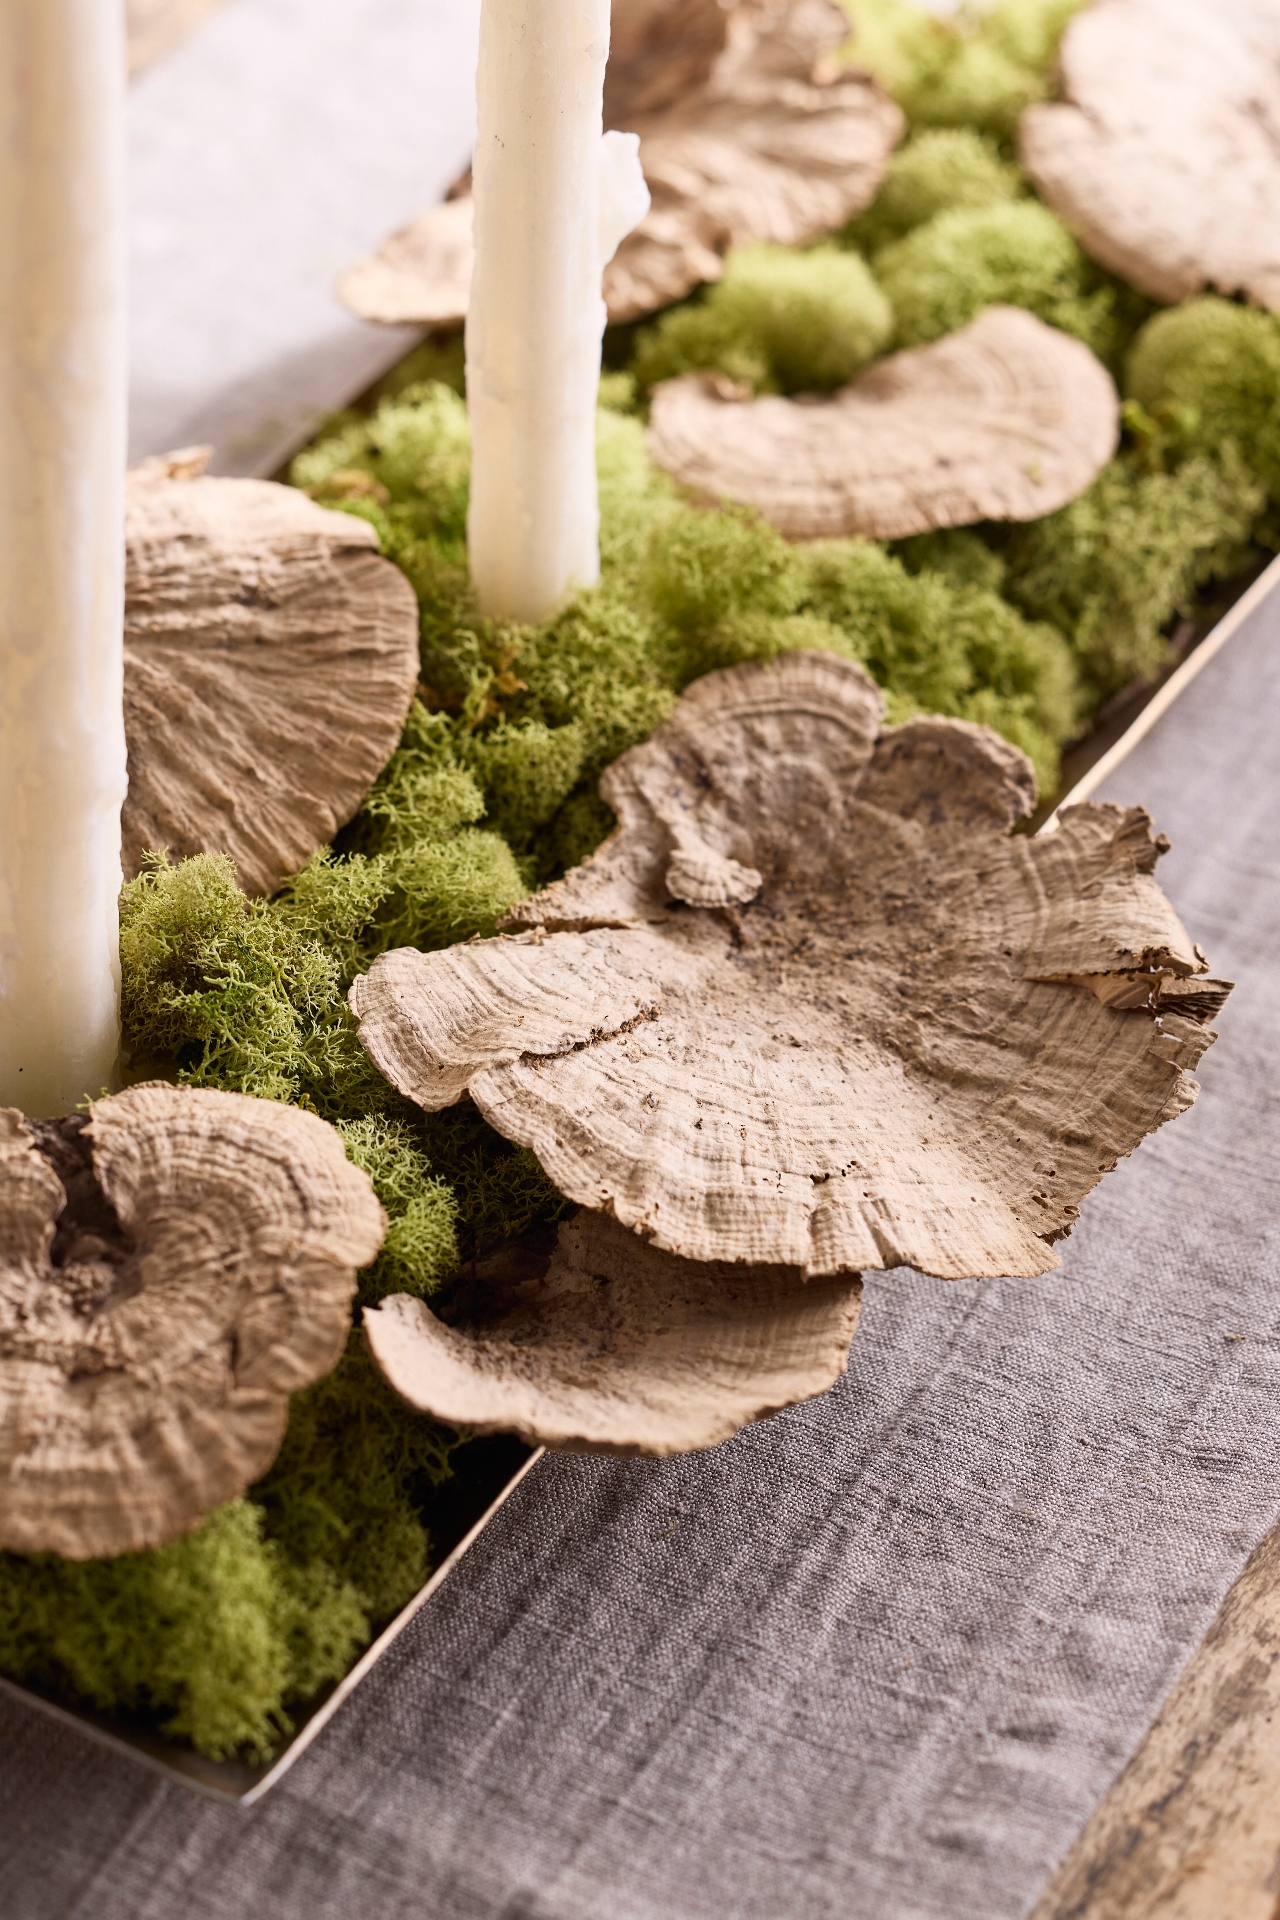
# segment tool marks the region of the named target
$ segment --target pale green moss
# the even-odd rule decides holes
[[[484,791],[489,819],[516,852],[525,851],[536,830],[546,824],[580,780],[586,756],[587,734],[577,721],[552,729],[536,718],[513,722],[503,719],[490,730],[472,737],[467,744],[468,758]]]
[[[597,465],[600,514],[600,547],[602,568],[607,576],[616,576],[635,567],[643,557],[652,526],[672,513],[679,497],[673,482],[647,456],[644,425],[638,418],[626,417],[619,411],[603,409],[597,417]],[[632,404],[637,390],[633,375],[614,376],[626,380]]]
[[[1266,483],[1273,499],[1280,500],[1280,322],[1275,315],[1212,296],[1194,300],[1154,316],[1137,336],[1126,363],[1126,389],[1177,447],[1214,452],[1230,441]]]
[[[430,1160],[409,1117],[369,1114],[337,1123],[349,1158],[368,1174],[389,1219],[388,1231],[374,1266],[361,1277],[360,1304],[369,1304],[396,1291],[424,1297],[437,1290],[445,1278],[458,1270],[457,1201],[448,1183],[432,1174]]]
[[[466,828],[447,841],[421,843],[404,849],[395,860],[396,889],[379,924],[380,943],[386,946],[413,946],[428,949],[450,945],[477,935],[492,935],[502,914],[529,891],[529,881],[506,842],[497,832]]]
[[[1015,64],[1043,75],[1048,75],[1056,59],[1061,37],[1071,18],[1086,4],[1086,0],[996,0],[996,4],[982,9],[980,31],[983,38]]]
[[[933,531],[899,540],[892,549],[911,573],[937,573],[958,586],[978,587],[997,594],[1002,593],[1007,569],[1003,558],[975,532],[966,527]]]
[[[842,240],[870,255],[942,213],[1008,204],[1021,196],[1025,189],[1019,170],[1002,159],[994,142],[968,127],[929,129],[915,136],[890,156],[880,190],[873,204],[842,231]]]
[[[805,566],[801,551],[785,542],[772,528],[745,512],[710,513],[690,512],[663,525],[652,540],[644,582],[648,598],[664,620],[682,633],[705,628],[737,612],[765,617],[794,613],[803,589]]]
[[[369,1624],[386,1621],[421,1587],[429,1566],[430,1538],[423,1517],[434,1491],[449,1478],[458,1436],[414,1412],[385,1385],[357,1334],[352,1335],[343,1359],[330,1375],[293,1398],[288,1431],[274,1467],[252,1490],[251,1498],[264,1515],[266,1536],[288,1564],[302,1568],[327,1567],[331,1577],[356,1596]]]
[[[1015,134],[1019,118],[1027,106],[1045,97],[1047,89],[1043,75],[1019,64],[998,46],[979,34],[960,39],[947,63],[927,78],[910,99],[907,110],[915,126],[971,126],[1010,141]]]
[[[293,483],[321,495],[339,474],[363,473],[389,494],[401,516],[410,514],[417,530],[465,538],[465,512],[469,489],[470,435],[465,403],[455,390],[437,381],[411,386],[380,404],[371,418],[350,420],[337,431],[295,457],[290,470]]]
[[[639,335],[633,371],[642,391],[681,373],[714,368],[760,392],[826,391],[845,385],[886,345],[893,325],[888,303],[863,261],[830,245],[801,252],[762,244],[732,249],[726,259],[724,277],[695,302],[674,309]]]
[[[844,51],[849,63],[872,74],[912,117],[916,103],[936,84],[955,52],[959,37],[952,25],[909,0],[841,0],[852,30]]]
[[[1097,284],[1096,273],[1063,223],[1047,208],[1031,200],[1006,205],[944,212],[877,254],[874,266],[895,310],[895,342],[903,348],[925,344],[965,326],[990,304],[1005,303],[1026,308],[1048,323],[1080,339],[1106,360],[1117,346],[1116,300],[1110,286]]]
[[[374,788],[349,839],[373,854],[386,883],[377,914],[365,932],[368,950],[394,945],[441,946],[478,934],[491,934],[503,912],[528,891],[527,879],[501,833],[469,824],[485,816],[486,801],[476,745],[465,728],[414,703],[400,747]],[[538,774],[532,768],[503,772],[500,747],[494,754],[491,775],[499,790],[514,800],[518,776],[523,770],[527,789],[538,787]]]
[[[342,1675],[370,1627],[357,1589],[321,1564],[292,1562],[264,1533],[264,1512],[246,1500],[216,1510],[195,1533],[151,1552],[85,1562],[61,1561],[56,1556],[0,1554],[0,1668],[13,1676],[64,1691],[88,1705],[151,1714],[173,1736],[186,1738],[215,1759],[239,1752],[262,1759],[291,1727],[285,1704]]]
[[[1070,639],[1095,701],[1136,678],[1157,674],[1167,654],[1166,624],[1177,612],[1190,609],[1196,587],[1237,569],[1246,558],[1253,525],[1265,502],[1265,490],[1229,445],[1219,459],[1196,454],[1173,473],[1145,472],[1131,457],[1114,461],[1087,492],[1055,514],[1011,534],[1006,550],[1008,596],[1028,613],[1051,622]]]
[[[933,572],[909,573],[900,561],[867,542],[819,542],[804,550],[809,577],[804,607],[844,631],[851,649],[893,697],[893,710],[899,719],[912,711],[937,712],[990,725],[1029,753],[1043,791],[1056,786],[1059,747],[1074,731],[1084,710],[1079,680],[1069,649],[1052,625],[1027,622],[993,592]]]
[[[267,1098],[329,1106],[349,1074],[365,1078],[344,997],[358,932],[390,890],[383,866],[360,858],[338,863],[325,853],[313,862],[300,896],[288,892],[277,903],[249,902],[239,890],[230,860],[204,854],[173,867],[159,859],[123,890],[121,915],[122,1021],[125,1043],[145,1059],[172,1054],[189,1084],[221,1086]],[[322,938],[313,929],[326,879],[333,908],[331,925]]]
[[[1084,0],[999,0],[996,6],[963,14],[954,22],[934,19],[909,0],[843,0],[854,31],[846,54],[850,61],[868,68],[900,103],[913,126],[968,126],[1012,143],[1021,111],[1051,92],[1055,57],[1062,29]]]

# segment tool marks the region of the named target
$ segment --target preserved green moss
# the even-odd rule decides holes
[[[731,249],[726,259],[724,277],[695,301],[672,310],[639,334],[632,372],[642,392],[678,374],[713,368],[759,392],[829,391],[846,384],[889,342],[893,319],[884,294],[860,258],[827,245],[800,252],[762,244]]]
[[[363,1273],[359,1297],[361,1306],[374,1304],[391,1293],[402,1292],[424,1297],[434,1292],[459,1265],[458,1202],[448,1182],[434,1176],[417,1117],[373,1113],[336,1122],[350,1160],[367,1173],[389,1218],[389,1228],[375,1264]]]
[[[851,61],[870,70],[900,103],[913,127],[970,127],[1012,143],[1022,109],[1052,92],[1052,69],[1062,31],[1084,0],[999,0],[994,7],[946,21],[933,18],[909,0],[843,0],[854,31],[847,51]]]
[[[994,141],[968,127],[929,129],[911,138],[890,157],[879,193],[871,206],[843,229],[841,239],[869,256],[944,212],[1008,204],[1021,196],[1026,188],[1018,169],[1003,159]]]
[[[1209,295],[1155,315],[1136,337],[1126,363],[1126,391],[1149,415],[1155,431],[1176,447],[1214,454],[1230,441],[1267,486],[1273,500],[1280,500],[1280,321],[1272,314]]]
[[[319,1564],[297,1566],[265,1534],[265,1515],[248,1500],[215,1511],[192,1535],[151,1552],[77,1564],[49,1555],[0,1554],[0,1666],[6,1673],[101,1709],[124,1710],[153,1717],[165,1733],[188,1740],[214,1759],[240,1752],[262,1760],[291,1728],[286,1703],[341,1675],[368,1634],[368,1620],[356,1591]]]
[[[1038,201],[1026,200],[1004,205],[957,209],[941,213],[877,254],[874,268],[895,310],[895,344],[907,348],[932,341],[965,326],[990,304],[1005,303],[1025,308],[1046,322],[1083,341],[1103,360],[1113,359],[1121,343],[1114,289],[1103,282],[1061,220]]]
[[[911,573],[901,560],[866,541],[826,541],[795,547],[747,515],[692,513],[662,531],[651,552],[646,587],[680,638],[670,655],[680,685],[710,669],[802,648],[827,649],[865,664],[889,695],[891,716],[898,721],[917,711],[932,711],[991,724],[1029,753],[1045,786],[1055,783],[1059,747],[1075,728],[1083,707],[1075,666],[1063,636],[1046,623],[1030,624],[987,587],[938,568]]]
[[[968,528],[943,529],[905,538],[895,543],[892,549],[912,574],[936,573],[958,585],[982,588],[999,595],[1003,590],[1007,569],[1003,558],[978,533]]]
[[[248,901],[238,888],[232,864],[225,856],[203,855],[171,867],[162,855],[123,890],[121,918],[123,1041],[142,1061],[173,1058],[189,1082],[306,1104],[331,1117],[345,1110],[351,1086],[367,1081],[344,993],[358,960],[356,933],[367,925],[388,890],[385,868],[362,858],[337,862],[328,852],[317,855],[300,880],[273,902]]]
[[[422,1586],[429,1568],[430,1540],[422,1516],[434,1492],[450,1475],[458,1437],[412,1411],[386,1387],[357,1335],[353,1335],[343,1358],[331,1374],[293,1399],[285,1441],[271,1471],[252,1489],[251,1502],[262,1514],[265,1537],[290,1566],[320,1569],[357,1599],[365,1617],[363,1637],[368,1638],[369,1625],[392,1617]]]
[[[936,712],[992,726],[1028,754],[1046,792],[1056,785],[1059,747],[1075,731],[1084,707],[1074,661],[1060,633],[1044,622],[1028,623],[991,590],[931,570],[912,575],[900,560],[867,543],[818,542],[805,551],[809,577],[804,606],[844,631],[851,649],[891,694],[891,717],[898,722],[917,711]]]
[[[1091,705],[1136,678],[1157,675],[1167,655],[1166,623],[1178,612],[1190,610],[1196,587],[1237,570],[1246,559],[1254,526],[1266,500],[1264,487],[1229,444],[1219,457],[1195,454],[1173,472],[1148,472],[1132,454],[1114,461],[1081,497],[1042,521],[1012,531],[1004,550],[1007,596],[1029,614],[1051,622],[1068,638],[1085,679]]]

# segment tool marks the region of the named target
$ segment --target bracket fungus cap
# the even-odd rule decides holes
[[[479,1285],[471,1290],[466,1324],[445,1324],[419,1299],[396,1294],[364,1314],[364,1338],[390,1386],[417,1409],[479,1431],[514,1430],[533,1444],[618,1453],[670,1454],[716,1445],[749,1421],[826,1390],[844,1369],[863,1290],[858,1276],[806,1281],[797,1269],[695,1263],[658,1250],[608,1216],[583,1210],[561,1227],[551,1254],[510,1247],[479,1269]]]
[[[265,481],[204,477],[199,449],[135,468],[128,478],[126,528],[125,705],[129,787],[122,818],[124,870],[132,878],[147,850],[230,854],[246,893],[269,894],[354,814],[398,742],[419,674],[418,613],[414,593],[400,570],[379,556],[374,529],[356,516],[322,509],[296,489]]]
[[[0,1543],[19,1552],[53,1551],[76,1560],[159,1545],[191,1529],[213,1508],[243,1493],[271,1465],[285,1430],[289,1396],[332,1369],[349,1333],[357,1269],[375,1257],[386,1223],[367,1176],[348,1162],[336,1131],[299,1109],[234,1094],[153,1083],[102,1100],[87,1118],[42,1123],[0,1108]]]
[[[812,1276],[905,1265],[946,1278],[1044,1274],[1060,1263],[1050,1243],[1069,1231],[1085,1193],[1150,1131],[1188,1106],[1197,1092],[1188,1072],[1211,1041],[1201,1006],[1113,1005],[1082,981],[1137,973],[1185,981],[1207,970],[1151,873],[1159,850],[1142,810],[1088,805],[1065,810],[1053,835],[1011,836],[1035,796],[1026,758],[984,727],[928,716],[880,733],[881,695],[860,667],[831,655],[798,653],[711,674],[694,684],[650,740],[623,756],[601,781],[620,825],[594,857],[514,912],[522,931],[438,952],[390,951],[351,990],[363,1044],[392,1085],[429,1110],[469,1095],[498,1132],[532,1150],[560,1191],[686,1259],[795,1267]],[[753,899],[725,905],[687,904],[680,881],[697,859],[709,871],[760,877]]]
[[[986,520],[1026,521],[1051,512],[1083,492],[1113,455],[1119,436],[1119,404],[1112,378],[1085,346],[1020,309],[993,305],[963,329],[934,344],[890,355],[833,396],[739,398],[717,375],[689,375],[658,385],[653,394],[648,444],[655,462],[703,498],[749,504],[791,540],[856,535],[883,540]]]
[[[1227,295],[1243,292],[1263,306],[1280,309],[1280,234],[1274,212],[1280,193],[1280,12],[1266,0],[1096,0],[1067,26],[1059,54],[1064,101],[1030,106],[1020,119],[1020,159],[1040,193],[1093,256],[1158,301],[1179,302],[1210,286]]]
[[[830,0],[786,0],[779,6],[741,0],[614,0],[614,49],[606,79],[606,126],[638,134],[651,209],[622,243],[604,273],[604,295],[611,322],[631,321],[681,299],[702,282],[719,279],[728,247],[758,240],[794,246],[836,229],[872,202],[905,124],[901,111],[867,74],[826,72],[833,51],[848,34],[848,21]],[[387,324],[455,325],[465,319],[474,257],[469,197],[433,207],[348,271],[339,284],[339,297],[361,318]]]

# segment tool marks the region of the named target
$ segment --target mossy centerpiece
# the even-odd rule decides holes
[[[689,684],[712,670],[814,650],[861,664],[884,691],[893,724],[927,713],[990,727],[1032,758],[1044,794],[1056,790],[1060,750],[1116,690],[1165,666],[1173,623],[1203,584],[1232,574],[1270,550],[1279,480],[1270,425],[1280,405],[1280,322],[1213,295],[1165,311],[1095,264],[1032,191],[1011,157],[1018,112],[1049,92],[1053,41],[1070,7],[1007,3],[966,37],[893,0],[851,0],[867,58],[905,110],[911,128],[871,206],[811,252],[757,246],[728,254],[723,279],[650,325],[609,336],[598,426],[602,583],[538,626],[479,615],[465,562],[470,443],[456,340],[430,340],[368,405],[336,421],[294,464],[291,478],[318,505],[362,518],[415,591],[420,616],[420,684],[398,747],[353,820],[272,898],[249,898],[226,857],[152,861],[124,891],[124,1025],[138,1074],[286,1102],[330,1120],[370,1179],[391,1223],[379,1256],[360,1276],[356,1316],[390,1295],[416,1295],[447,1321],[459,1273],[517,1236],[557,1227],[569,1209],[533,1155],[497,1135],[469,1103],[429,1114],[391,1089],[360,1048],[345,996],[353,979],[395,946],[432,951],[493,932],[506,911],[597,848],[615,823],[597,788],[601,770],[654,733]],[[383,1384],[354,1334],[335,1371],[295,1397],[283,1448],[267,1476],[184,1538],[152,1551],[73,1563],[45,1555],[0,1557],[0,1671],[102,1708],[132,1708],[208,1754],[270,1755],[296,1713],[420,1587],[448,1532],[440,1506],[482,1456],[463,1434],[414,1413]],[[747,511],[696,507],[651,460],[645,440],[647,396],[659,380],[705,372],[753,395],[829,392],[886,350],[933,341],[997,302],[1021,307],[1090,347],[1123,387],[1125,434],[1118,453],[1078,498],[1039,521],[945,529],[888,542],[843,537],[793,545]]]

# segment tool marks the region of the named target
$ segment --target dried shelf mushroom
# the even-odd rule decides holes
[[[356,1271],[376,1254],[386,1225],[367,1176],[349,1163],[335,1130],[301,1110],[240,1095],[157,1084],[141,1085],[97,1104],[90,1116],[43,1123],[0,1108],[0,1545],[21,1552],[53,1551],[74,1560],[148,1548],[187,1532],[215,1507],[241,1493],[269,1467],[284,1434],[289,1397],[335,1365],[349,1332]]]
[[[792,0],[779,8],[741,3],[728,16],[727,47],[705,82],[658,112],[633,114],[628,127],[640,135],[641,159],[653,201],[650,212],[619,248],[605,274],[605,296],[612,321],[633,320],[685,296],[701,282],[719,279],[728,247],[756,240],[794,246],[834,230],[871,203],[905,125],[900,111],[866,74],[826,72],[834,50],[847,35],[848,21],[828,0]]]
[[[985,520],[1030,520],[1051,512],[1083,492],[1114,453],[1119,431],[1118,399],[1110,376],[1085,346],[1020,309],[993,305],[963,329],[931,345],[890,355],[832,396],[745,398],[721,376],[693,373],[655,388],[648,440],[653,460],[705,499],[747,503],[792,540],[855,534],[882,540]]]
[[[340,278],[337,291],[344,304],[362,319],[388,325],[410,324],[442,329],[461,325],[466,315],[474,266],[473,200],[469,191],[447,199],[388,237],[375,252],[357,263]]]
[[[662,1253],[606,1215],[583,1211],[561,1226],[554,1251],[510,1248],[479,1269],[479,1286],[467,1301],[466,1324],[445,1324],[419,1299],[396,1295],[364,1314],[365,1339],[390,1385],[417,1409],[479,1431],[514,1430],[531,1442],[610,1452],[665,1454],[713,1446],[753,1419],[827,1389],[843,1370],[860,1309],[860,1277],[807,1280],[796,1268],[695,1263]]]
[[[126,533],[125,715],[130,786],[122,818],[125,874],[135,875],[147,850],[230,854],[247,893],[270,894],[353,815],[398,743],[418,675],[418,612],[413,592],[400,570],[379,556],[373,528],[353,515],[323,510],[298,490],[264,481],[202,477],[205,449],[146,462],[128,477]]]
[[[848,21],[828,0],[788,0],[779,8],[748,0],[724,8],[715,0],[614,0],[615,51],[606,85],[606,125],[636,132],[653,205],[605,269],[604,292],[611,321],[630,321],[682,298],[702,282],[717,280],[728,247],[750,241],[800,244],[839,227],[873,199],[904,124],[901,112],[866,74],[827,72],[833,50],[848,35]],[[460,198],[430,210],[343,277],[338,292],[350,309],[369,321],[443,326],[464,319],[471,277],[470,200]],[[666,69],[654,54],[672,35],[674,56]]]
[[[1059,56],[1065,101],[1028,107],[1020,123],[1021,161],[1040,192],[1093,256],[1155,299],[1176,303],[1210,286],[1226,294],[1242,292],[1265,307],[1280,308],[1280,234],[1274,212],[1280,193],[1280,12],[1267,0],[1098,0],[1068,25]]]
[[[624,129],[638,116],[662,111],[709,78],[728,38],[728,16],[737,0],[706,0],[612,0],[609,57],[605,74],[603,107],[605,128]]]
[[[1160,848],[1142,810],[1086,805],[1068,810],[1053,835],[1011,837],[1035,799],[1030,763],[989,729],[929,716],[880,732],[881,694],[857,665],[822,653],[714,672],[692,686],[651,740],[620,758],[600,782],[620,826],[593,858],[513,912],[523,931],[439,952],[388,952],[351,989],[363,1044],[391,1084],[429,1110],[469,1095],[496,1130],[533,1151],[562,1193],[686,1259],[787,1266],[818,1276],[905,1264],[942,1277],[1045,1274],[1059,1263],[1052,1249],[1103,1172],[1195,1097],[1189,1070],[1213,1038],[1203,1020],[1224,997],[1151,874]],[[1124,1005],[1106,1004],[1125,975]]]

